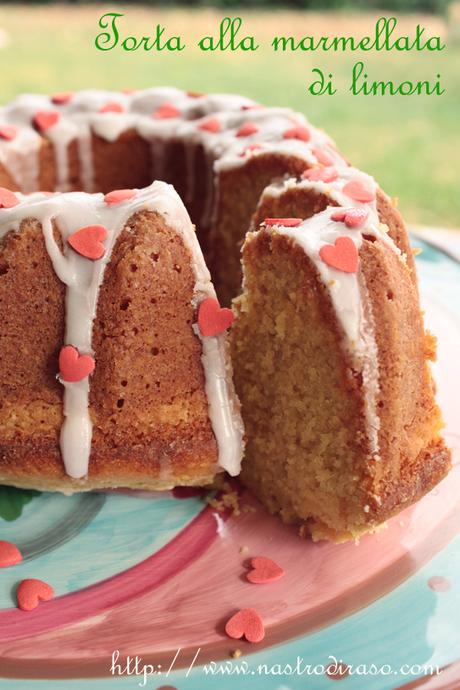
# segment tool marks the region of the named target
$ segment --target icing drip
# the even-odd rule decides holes
[[[227,380],[232,378],[232,371],[229,357],[225,358],[218,356],[220,348],[227,348],[224,336],[215,336],[213,337],[200,337],[203,346],[202,357],[203,366],[206,373],[206,382],[205,386],[213,429],[219,446],[219,465],[225,469],[231,476],[237,476],[240,471],[240,462],[235,461],[234,440],[235,432],[232,420],[235,416],[235,401],[229,398]],[[241,422],[237,431],[239,444],[243,444],[244,429]]]
[[[21,203],[11,209],[2,209],[0,219],[0,239],[10,230],[20,231],[21,222],[27,218],[35,218],[41,223],[46,246],[56,274],[66,286],[66,319],[65,344],[73,345],[82,354],[94,354],[91,347],[93,322],[96,315],[98,294],[111,253],[120,234],[131,216],[142,210],[156,211],[164,217],[166,223],[179,233],[189,251],[196,280],[193,301],[195,308],[204,297],[216,297],[191,221],[184,206],[171,186],[161,182],[155,182],[144,190],[138,190],[134,197],[122,203],[107,205],[102,194],[89,195],[78,192],[50,195],[38,193],[29,196],[17,195]],[[231,381],[231,367],[228,355],[225,334],[202,339],[202,358],[211,424],[219,447],[218,464],[234,476],[239,472],[242,453],[243,428]],[[64,421],[61,431],[61,451],[66,470],[71,477],[80,478],[87,474],[91,447],[92,426],[89,411],[89,378],[73,383],[64,381]],[[73,251],[67,242],[70,235],[86,225],[101,224],[109,231],[104,242],[105,252],[101,259],[91,261]],[[53,235],[56,228],[64,242],[62,252]]]
[[[60,216],[47,215],[41,220],[46,246],[55,271],[60,280],[66,285],[66,319],[65,344],[73,345],[81,353],[91,353],[92,327],[96,311],[97,297],[105,266],[110,255],[110,244],[102,260],[95,262],[89,261],[70,249],[66,241],[69,234],[69,226]],[[89,378],[70,383],[61,379],[64,389],[64,422],[61,429],[60,441],[62,458],[68,475],[74,478],[81,478],[87,474],[89,458],[91,449],[92,425],[89,413]],[[62,253],[54,238],[52,218],[55,218],[65,247]],[[113,247],[115,232],[111,232],[108,240]]]
[[[47,131],[47,136],[53,144],[56,167],[56,191],[70,191],[69,178],[69,163],[68,159],[69,151],[69,147],[73,141],[78,141],[79,135],[79,129],[77,124],[68,119],[60,118],[56,125],[52,126]]]
[[[331,216],[337,211],[337,207],[329,207],[325,210],[293,227],[287,227],[280,224],[267,229],[290,238],[301,247],[315,267],[329,294],[338,322],[342,329],[344,346],[353,363],[353,368],[362,373],[364,397],[364,403],[370,453],[375,456],[379,450],[378,434],[380,422],[376,404],[376,398],[379,391],[378,374],[378,354],[374,334],[374,326],[371,305],[362,273],[358,271],[349,273],[331,266],[321,259],[320,252],[323,247],[334,245],[338,238],[349,237],[359,252],[364,235],[372,235],[400,256],[399,250],[388,235],[374,219],[369,218],[359,229],[347,227],[346,223],[333,220]]]
[[[66,317],[65,344],[73,345],[82,354],[94,354],[91,347],[93,322],[96,315],[98,294],[106,266],[110,259],[113,247],[127,219],[126,212],[120,218],[120,213],[115,211],[114,226],[109,225],[109,232],[105,244],[105,252],[102,258],[96,261],[91,261],[71,250],[67,242],[68,237],[79,227],[83,217],[79,202],[71,211],[72,201],[63,214],[58,211],[56,215],[45,215],[42,221],[42,225],[46,246],[55,271],[60,280],[66,285]],[[72,384],[61,379],[64,389],[64,412],[65,420],[62,427],[60,440],[61,452],[67,474],[74,478],[84,477],[87,473],[91,448],[92,426],[89,414],[89,378]],[[53,220],[55,220],[62,238],[64,248],[62,253],[54,238],[53,231]],[[99,213],[103,216],[108,216],[102,208]]]

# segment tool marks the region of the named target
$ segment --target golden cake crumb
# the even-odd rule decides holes
[[[216,479],[215,486],[220,492],[217,497],[208,497],[206,500],[210,506],[219,512],[223,512],[230,511],[233,517],[237,517],[241,515],[242,509],[240,503],[240,498],[238,492],[227,482],[220,479]]]

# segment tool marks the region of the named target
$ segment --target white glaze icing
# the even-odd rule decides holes
[[[57,105],[46,95],[24,94],[0,109],[0,123],[18,126],[18,134],[12,141],[0,140],[0,163],[7,169],[24,192],[36,191],[39,187],[39,152],[43,136],[53,143],[57,174],[57,189],[67,191],[70,187],[68,157],[68,145],[75,140],[78,145],[82,186],[85,191],[93,192],[93,166],[90,139],[92,133],[108,141],[116,141],[123,132],[133,129],[153,146],[154,179],[162,179],[167,161],[166,142],[175,138],[188,143],[191,150],[200,145],[204,147],[209,167],[210,187],[216,190],[218,183],[213,178],[226,170],[244,165],[250,157],[278,153],[297,157],[311,167],[317,162],[314,153],[315,148],[322,149],[338,166],[345,163],[328,136],[308,123],[302,115],[286,108],[254,108],[255,102],[241,96],[224,94],[193,96],[174,88],[152,88],[130,94],[95,90],[77,91],[68,102]],[[59,113],[59,121],[40,135],[32,126],[34,116],[38,111],[51,111]],[[309,142],[284,138],[285,131],[296,126],[306,127],[310,133]],[[178,109],[180,116],[157,120],[154,115],[165,103]],[[213,196],[208,193],[201,223],[208,226],[213,216]],[[257,133],[243,137],[236,137],[237,130],[246,122],[253,122],[259,129]],[[200,125],[211,116],[219,121],[220,131],[215,133],[201,129]],[[187,185],[189,200],[193,194],[193,150],[188,165]],[[98,112],[109,103],[116,103],[124,112]],[[257,144],[261,149],[248,151],[247,146]]]
[[[310,190],[317,194],[321,194],[329,198],[339,206],[350,208],[366,208],[369,212],[369,219],[377,225],[379,222],[377,208],[376,197],[371,201],[364,204],[353,199],[343,191],[344,186],[351,181],[359,181],[366,189],[371,190],[375,196],[378,188],[373,177],[353,167],[343,166],[333,166],[337,174],[336,179],[330,182],[326,182],[318,180],[300,179],[289,177],[285,179],[277,181],[265,188],[259,202],[260,207],[269,197],[279,197],[292,189],[305,190]]]
[[[374,323],[371,304],[362,272],[346,273],[330,266],[321,259],[320,251],[323,246],[333,245],[339,237],[350,237],[359,252],[363,239],[363,235],[369,235],[384,243],[391,250],[400,256],[400,251],[372,213],[360,228],[348,228],[345,223],[332,220],[331,215],[338,210],[335,206],[329,208],[304,221],[296,227],[287,227],[282,225],[266,226],[267,230],[278,233],[290,238],[301,247],[315,267],[319,276],[327,290],[339,324],[343,332],[343,343],[352,360],[354,369],[362,374],[364,404],[370,453],[374,456],[378,456],[379,448],[378,434],[380,423],[376,402],[379,390],[378,357],[377,347],[374,335]]]
[[[240,109],[244,106],[250,105],[254,102],[241,96],[215,95],[199,97],[191,97],[185,92],[172,88],[155,88],[128,94],[98,90],[77,91],[68,102],[57,105],[47,96],[35,94],[23,94],[7,105],[0,108],[0,125],[15,125],[18,129],[17,136],[11,140],[0,140],[0,162],[12,175],[15,181],[25,194],[39,189],[39,163],[38,156],[43,136],[53,142],[57,174],[57,187],[61,192],[69,189],[68,163],[68,145],[73,141],[79,142],[80,163],[83,170],[82,179],[85,191],[92,191],[92,167],[91,150],[87,143],[92,132],[108,141],[114,141],[125,131],[134,129],[147,140],[167,139],[179,133],[184,137],[188,130],[185,121],[196,119],[224,109]],[[42,111],[54,111],[60,114],[58,122],[40,134],[33,128],[33,120],[36,113]],[[164,103],[172,103],[180,112],[181,118],[155,119],[152,114]],[[99,112],[107,103],[115,103],[123,108],[123,113]]]
[[[66,286],[66,320],[65,343],[73,345],[82,354],[95,354],[92,349],[92,327],[96,312],[99,289],[116,240],[132,215],[141,210],[151,210],[160,213],[168,224],[180,234],[190,253],[192,266],[196,279],[193,300],[194,307],[198,308],[199,302],[206,297],[215,297],[215,292],[187,211],[172,186],[157,181],[145,189],[137,190],[135,198],[112,206],[107,205],[102,194],[89,195],[81,192],[49,195],[37,193],[26,196],[17,193],[20,205],[0,211],[0,239],[9,231],[20,231],[21,222],[27,218],[37,219],[42,226],[46,247],[58,277]],[[202,344],[202,358],[209,409],[209,416],[219,449],[218,464],[232,475],[239,474],[242,453],[243,427],[232,383],[230,361],[227,350],[226,338],[224,334],[214,337],[200,337]],[[67,473],[74,478],[82,478],[87,474],[91,448],[92,427],[89,412],[89,378],[76,383],[62,382],[64,386],[64,421],[61,431],[61,452]],[[74,252],[65,240],[82,226],[102,224],[108,231],[104,256],[96,261],[91,261]],[[52,227],[57,227],[63,241],[63,252],[55,240]]]

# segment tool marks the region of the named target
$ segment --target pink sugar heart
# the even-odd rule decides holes
[[[282,578],[286,572],[274,561],[266,557],[256,557],[251,559],[251,565],[252,569],[247,573],[246,578],[248,581],[254,584],[262,584],[274,582]]]
[[[240,126],[236,133],[236,137],[243,137],[250,136],[259,132],[259,127],[254,123],[250,122],[246,122]]]
[[[62,379],[67,382],[77,382],[85,378],[95,370],[95,361],[93,357],[89,355],[81,355],[76,348],[71,345],[67,345],[62,348],[59,355],[59,368]]]
[[[13,125],[2,125],[0,128],[0,138],[9,141],[11,141],[17,137],[19,131],[17,127]]]
[[[259,642],[265,638],[265,631],[263,622],[257,611],[252,608],[246,608],[240,610],[229,619],[225,626],[225,631],[227,635],[233,639],[240,639],[245,637],[248,642],[255,643]]]
[[[306,142],[310,140],[311,136],[310,131],[306,127],[298,125],[287,130],[283,133],[283,138],[288,139],[297,139]]]
[[[167,103],[163,103],[153,114],[154,119],[167,119],[176,118],[180,116],[180,112],[174,105]]]
[[[372,202],[375,198],[375,194],[374,190],[367,188],[361,180],[357,179],[351,180],[345,184],[342,191],[345,194],[354,200],[363,203]]]
[[[262,224],[269,226],[275,226],[277,225],[287,227],[297,227],[303,222],[301,218],[265,218]]]
[[[91,260],[98,260],[105,254],[105,248],[102,242],[108,237],[107,229],[101,225],[90,225],[80,229],[69,236],[67,241],[74,250],[81,255]]]
[[[346,236],[336,238],[334,245],[327,244],[321,247],[319,254],[322,261],[331,267],[343,272],[350,273],[355,273],[358,268],[359,256],[358,251],[352,239]]]
[[[317,166],[317,167],[306,169],[302,174],[302,178],[312,181],[321,181],[327,183],[332,182],[336,180],[338,176],[337,170],[333,167]]]
[[[199,307],[198,316],[198,323],[200,331],[203,336],[215,336],[227,330],[232,325],[234,318],[232,310],[227,308],[220,307],[218,300],[210,297],[202,301]]]
[[[340,222],[344,222],[346,226],[352,228],[356,228],[362,226],[366,221],[369,215],[369,211],[364,208],[351,208],[349,209],[340,209],[336,211],[331,214],[331,220]]]
[[[20,202],[16,195],[10,190],[2,187],[0,187],[0,208],[8,209],[18,205]]]
[[[34,116],[33,121],[38,130],[45,131],[55,125],[56,125],[60,118],[60,116],[58,112],[52,110],[48,111],[40,111],[36,112]]]
[[[135,197],[136,193],[136,190],[130,189],[121,189],[117,190],[114,190],[104,195],[104,199],[105,203],[110,206],[129,200]]]
[[[344,222],[345,220],[348,209],[344,208],[339,208],[338,210],[334,211],[331,215],[331,220],[338,222]]]
[[[21,562],[23,558],[21,553],[18,547],[13,543],[6,541],[0,541],[0,568],[5,567],[9,567],[17,564]]]
[[[38,579],[26,579],[21,581],[17,589],[17,600],[19,608],[24,611],[31,611],[35,609],[41,601],[48,601],[54,597],[54,589],[47,583]]]
[[[62,92],[56,93],[51,96],[51,102],[56,105],[62,105],[66,104],[71,101],[74,95],[74,92],[68,91],[70,92]]]
[[[219,133],[221,130],[221,124],[217,118],[209,118],[198,124],[198,128],[204,131],[212,133]]]
[[[110,101],[100,107],[98,112],[103,114],[106,113],[120,113],[124,112],[124,106],[120,103],[114,101]]]
[[[319,148],[312,148],[312,153],[316,158],[319,164],[326,166],[332,166],[334,162],[331,156],[326,152]]]

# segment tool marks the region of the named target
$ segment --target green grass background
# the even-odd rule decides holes
[[[412,34],[417,21],[426,25],[428,34],[441,33],[449,46],[443,53],[296,53],[274,54],[269,45],[274,34],[347,34],[364,35],[370,33],[379,13],[318,13],[281,10],[262,12],[238,11],[244,20],[244,33],[254,34],[262,45],[256,53],[203,53],[194,46],[198,38],[209,33],[216,34],[222,13],[216,10],[167,9],[139,7],[127,3],[115,11],[126,13],[120,24],[123,35],[151,35],[153,26],[158,22],[167,27],[167,34],[180,33],[188,47],[183,53],[151,52],[98,51],[93,47],[100,15],[114,7],[98,3],[90,6],[30,5],[0,5],[1,101],[5,102],[21,92],[34,91],[45,92],[92,87],[115,89],[169,84],[197,91],[240,92],[270,105],[288,105],[304,112],[312,122],[328,131],[351,162],[374,175],[388,193],[399,198],[401,209],[411,223],[456,227],[460,225],[460,195],[458,191],[460,95],[460,44],[448,39],[446,22],[439,17],[408,15],[400,17],[400,31]],[[440,72],[446,92],[443,96],[353,96],[347,93],[353,62],[364,59],[370,79],[399,80],[435,79]],[[306,92],[313,66],[332,72],[339,92],[334,96],[313,97]]]

